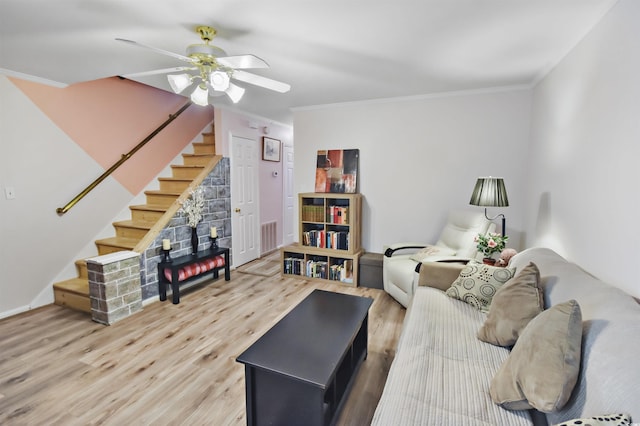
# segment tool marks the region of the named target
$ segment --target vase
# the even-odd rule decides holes
[[[192,232],[191,236],[192,254],[196,255],[198,251],[198,241],[199,241],[197,233],[197,229],[198,228],[195,227],[191,228]]]
[[[490,258],[485,258],[487,257],[483,258],[483,262],[484,264],[494,266],[496,262],[496,259]]]

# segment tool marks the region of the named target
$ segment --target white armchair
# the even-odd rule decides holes
[[[383,259],[383,285],[385,291],[405,307],[409,306],[415,289],[414,282],[416,270],[423,261],[467,261],[478,256],[475,239],[476,235],[495,231],[495,224],[486,219],[483,211],[478,212],[463,210],[450,212],[445,226],[437,242],[433,246],[422,243],[400,243],[391,245],[386,249]]]

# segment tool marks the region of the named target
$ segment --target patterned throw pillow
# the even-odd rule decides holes
[[[465,302],[484,312],[488,311],[496,291],[510,279],[512,278],[515,272],[515,268],[494,267],[472,260],[466,266],[460,273],[458,277],[446,292],[447,295]]]
[[[432,257],[435,261],[439,257],[455,256],[456,252],[454,250],[443,247],[438,246],[428,245],[411,256],[411,259],[417,262],[423,262],[428,260]]]
[[[590,418],[575,419],[558,424],[553,426],[572,426],[576,425],[587,426],[618,426],[631,425],[631,419],[629,415],[620,413],[621,414],[611,414],[599,416],[595,416]]]

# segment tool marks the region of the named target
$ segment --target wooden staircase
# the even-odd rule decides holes
[[[203,133],[203,141],[192,143],[193,149],[193,154],[183,154],[183,165],[171,165],[173,177],[162,177],[158,178],[160,190],[145,191],[146,199],[146,204],[130,206],[131,219],[112,223],[115,229],[115,236],[95,241],[99,255],[128,250],[143,252],[166,225],[180,207],[178,200],[186,197],[190,190],[200,184],[221,158],[215,154],[215,136],[212,128],[211,132]],[[53,284],[55,304],[90,313],[91,309],[86,259],[75,261],[78,277],[66,280]]]

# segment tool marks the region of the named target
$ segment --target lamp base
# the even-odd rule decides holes
[[[505,214],[499,214],[491,218],[487,215],[487,209],[485,206],[485,215],[486,219],[492,221],[498,218],[499,217],[501,217],[501,234],[504,238],[506,231],[506,219],[504,215]]]

